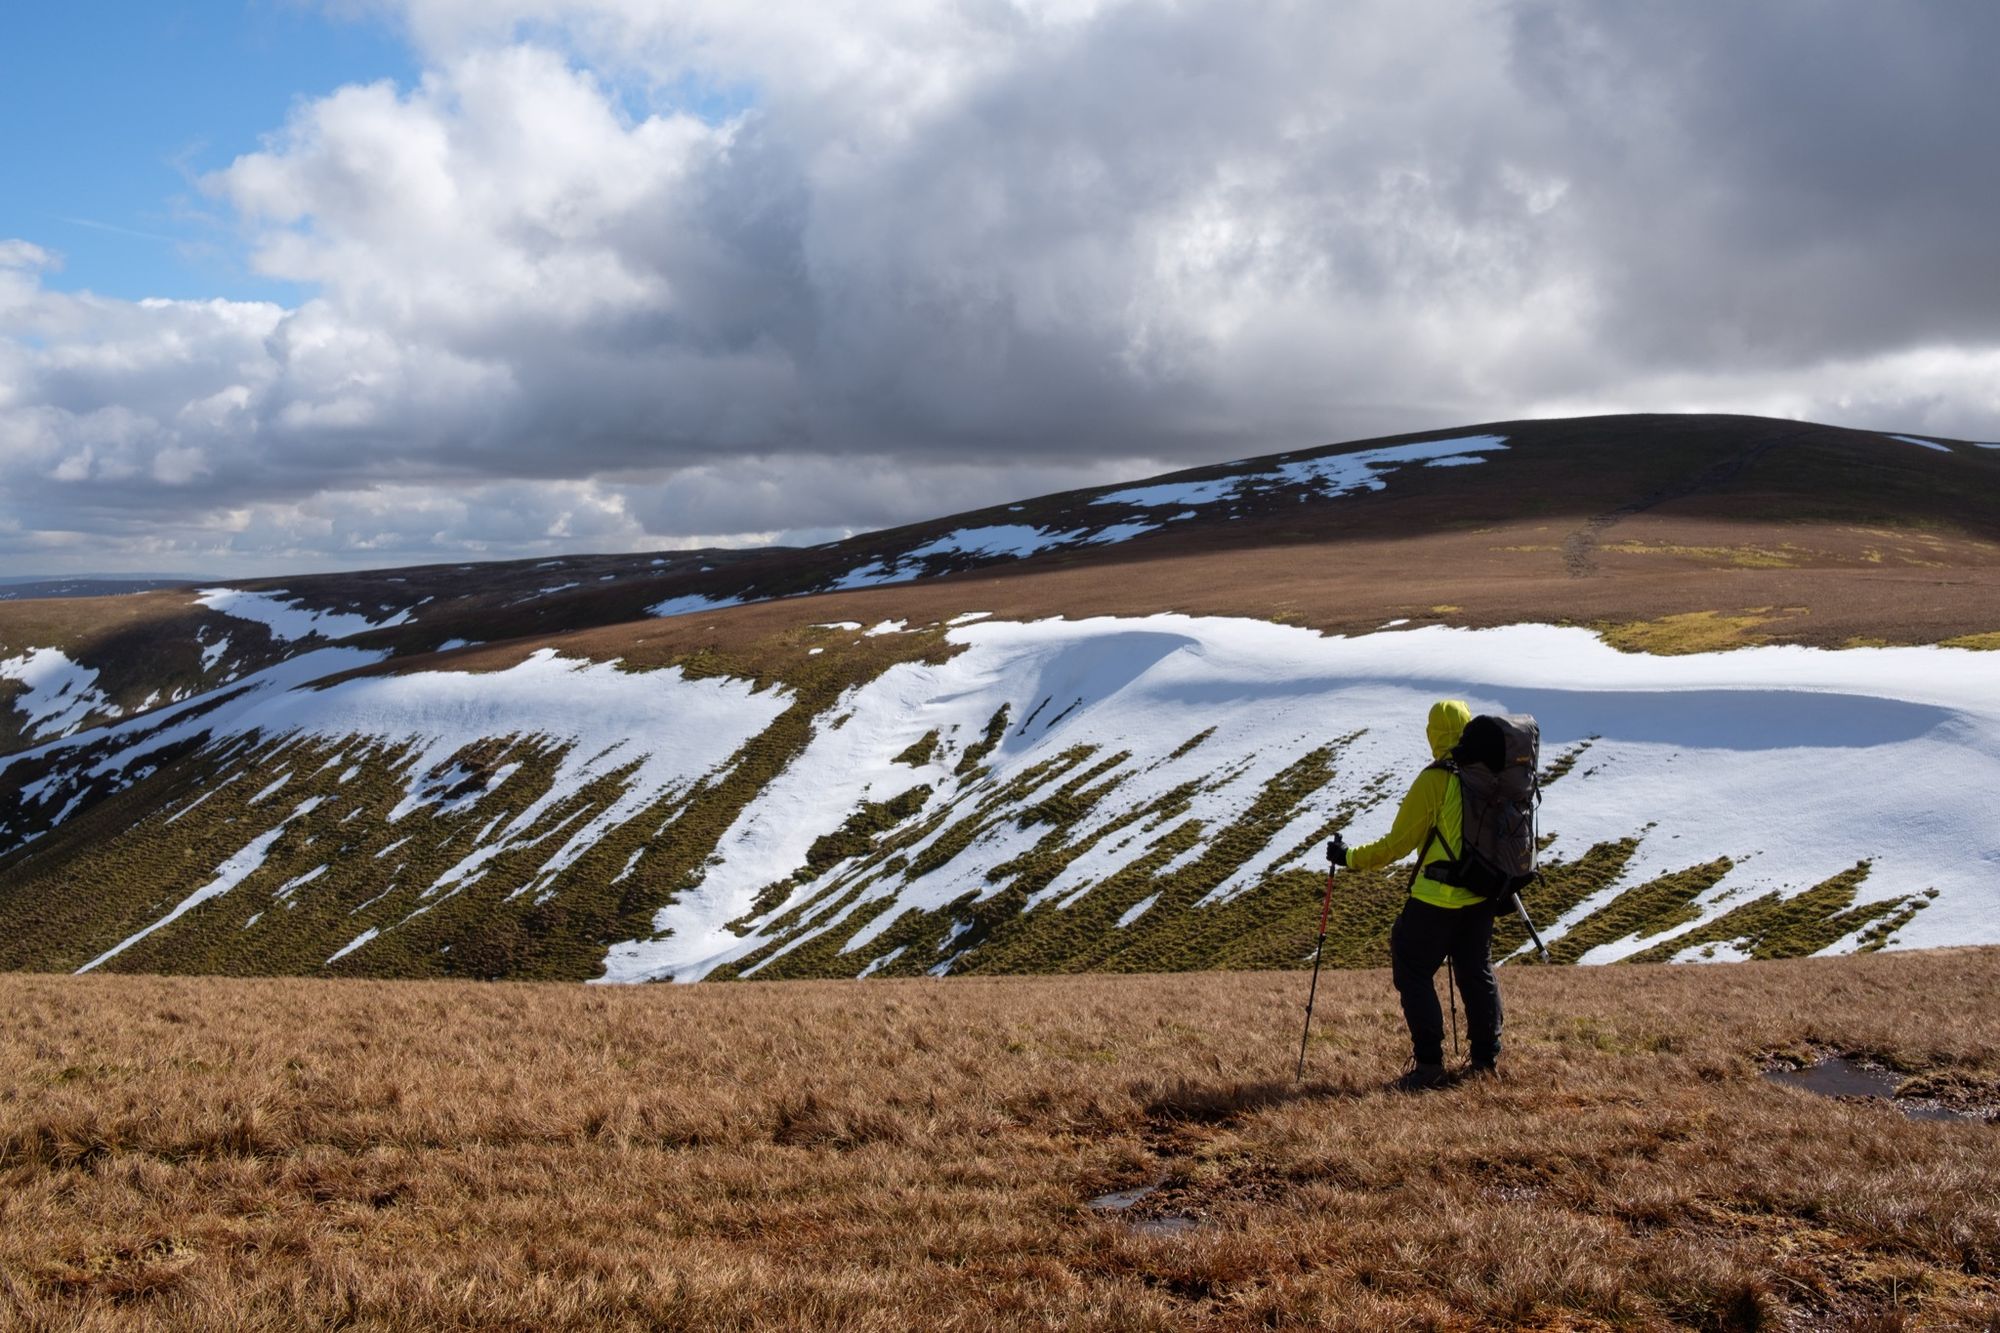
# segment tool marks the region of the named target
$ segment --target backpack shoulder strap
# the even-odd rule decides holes
[[[1429,847],[1435,842],[1442,842],[1434,825],[1427,833],[1424,841],[1420,846],[1417,857],[1405,889],[1406,897],[1413,890],[1415,882],[1422,874]]]
[[[1440,846],[1449,857],[1453,855],[1450,846],[1445,842],[1434,822],[1419,849],[1405,892],[1407,896],[1414,887],[1416,880],[1422,875],[1429,848],[1434,843]],[[1427,765],[1425,771],[1438,770],[1452,776],[1458,776],[1459,766],[1449,753]]]

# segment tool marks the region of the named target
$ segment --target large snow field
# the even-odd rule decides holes
[[[1580,762],[1548,790],[1541,827],[1556,838],[1545,857],[1572,858],[1599,842],[1641,835],[1640,849],[1616,884],[1572,913],[1573,920],[1613,892],[1726,855],[1738,863],[1703,899],[1705,917],[1766,888],[1797,893],[1867,859],[1861,902],[1936,888],[1940,896],[1898,934],[1905,947],[2000,941],[2000,833],[1973,794],[2000,782],[2000,688],[1989,658],[1965,650],[1760,648],[1678,658],[1619,654],[1587,631],[1530,625],[1483,630],[1435,628],[1340,638],[1249,620],[1160,615],[1147,618],[967,624],[948,633],[967,650],[941,666],[900,664],[849,695],[807,749],[736,821],[703,884],[657,914],[660,937],[612,947],[605,981],[694,980],[779,938],[756,929],[741,937],[724,927],[749,911],[756,892],[803,866],[809,846],[861,804],[931,783],[931,809],[961,799],[951,766],[1003,704],[1011,719],[979,790],[989,790],[1075,745],[1095,746],[1102,757],[1128,751],[1125,782],[1077,835],[1196,779],[1206,783],[1190,813],[1216,829],[1243,813],[1267,780],[1315,748],[1350,734],[1330,783],[1301,805],[1291,825],[1211,896],[1240,893],[1346,801],[1365,806],[1349,827],[1351,844],[1382,835],[1405,785],[1427,761],[1424,716],[1434,698],[1464,697],[1476,711],[1529,711],[1541,720],[1545,763],[1588,740]],[[984,872],[1031,848],[1047,831],[999,820],[929,877],[877,876],[857,902],[784,937],[788,949],[821,931],[849,930],[859,971],[869,943],[907,907],[937,909],[974,888],[998,893]],[[1166,832],[1132,827],[1084,852],[1040,896],[1034,910],[1058,910]],[[891,758],[934,728],[948,741],[920,771]],[[764,924],[822,892],[842,871],[837,865],[759,919]],[[1604,962],[1642,946],[1631,940],[1592,952]],[[1211,727],[1211,737],[1176,760],[1174,752]]]
[[[557,848],[546,869],[551,875],[578,857],[592,839],[643,809],[650,801],[699,779],[766,726],[790,701],[774,690],[755,695],[745,681],[682,681],[677,671],[633,673],[540,651],[508,671],[478,674],[444,671],[351,679],[327,688],[309,688],[322,679],[384,660],[382,652],[332,648],[306,653],[246,678],[235,686],[0,759],[0,773],[21,762],[54,756],[58,764],[22,790],[22,807],[42,811],[51,829],[69,815],[86,783],[128,785],[145,774],[147,757],[181,742],[204,737],[209,748],[251,734],[378,742],[400,752],[408,794],[391,815],[397,820],[428,803],[448,784],[422,780],[467,744],[490,737],[533,736],[562,749],[555,787],[444,878],[455,883],[507,848],[554,802],[607,773],[635,765],[619,801]]]
[[[1476,711],[1528,711],[1541,720],[1545,765],[1585,745],[1575,765],[1549,788],[1541,819],[1552,859],[1572,859],[1599,843],[1637,836],[1640,846],[1617,882],[1544,928],[1553,935],[1623,889],[1726,856],[1735,867],[1699,900],[1705,920],[1766,890],[1797,893],[1867,860],[1862,902],[1938,891],[1896,937],[1901,947],[2000,942],[2000,836],[1975,794],[2000,785],[2000,685],[1987,654],[1940,648],[1821,650],[1782,646],[1676,658],[1620,654],[1583,629],[1392,630],[1344,639],[1252,620],[1160,616],[1022,623],[960,617],[945,633],[962,651],[942,665],[904,663],[849,691],[819,721],[812,739],[722,833],[703,879],[655,916],[655,935],[609,948],[605,981],[695,980],[768,945],[789,950],[827,933],[860,973],[888,949],[873,943],[902,913],[1003,890],[986,872],[1031,850],[1052,832],[1012,817],[1087,767],[1117,761],[1097,780],[1120,784],[1064,832],[1068,846],[1192,783],[1186,816],[1130,822],[1077,853],[1031,900],[1030,912],[1064,912],[1192,817],[1208,838],[1242,817],[1273,777],[1331,744],[1333,777],[1202,901],[1253,891],[1270,872],[1318,863],[1313,832],[1346,808],[1350,844],[1382,835],[1403,788],[1428,759],[1423,720],[1433,699],[1464,697]],[[719,772],[793,702],[786,691],[537,653],[503,672],[426,671],[322,681],[384,654],[325,647],[214,692],[0,759],[0,773],[25,760],[56,761],[20,798],[42,826],[67,816],[86,791],[143,780],[161,749],[194,738],[232,764],[251,738],[309,740],[332,750],[326,766],[388,762],[403,794],[387,818],[421,839],[430,815],[468,808],[506,784],[513,766],[470,772],[451,762],[476,741],[538,739],[555,764],[547,791],[497,811],[422,893],[426,904],[480,880],[500,853],[532,847],[534,871],[510,895],[561,893],[560,875],[602,838]],[[740,930],[762,890],[792,880],[820,836],[833,832],[865,801],[886,801],[924,784],[933,792],[907,829],[948,813],[908,854],[909,864],[1007,786],[1021,786],[955,855],[925,875],[860,861],[829,866]],[[254,876],[270,831],[259,822],[207,885],[118,949]],[[223,779],[270,797],[301,761],[288,752]],[[960,761],[1004,706],[1008,725],[980,767],[960,777]],[[614,776],[617,794],[557,821],[550,813],[593,783]],[[1023,780],[1031,766],[1090,749],[1086,764]],[[894,760],[933,730],[942,741],[921,767]],[[1586,957],[1600,963],[1673,937],[1606,944]],[[1140,893],[1119,924],[1131,927],[1160,901]],[[1158,890],[1200,847],[1159,871]]]
[[[85,779],[109,775],[121,785],[135,779],[147,756],[167,745],[206,734],[206,747],[217,750],[248,736],[326,740],[342,747],[371,742],[390,750],[405,782],[406,796],[389,815],[390,821],[453,804],[447,794],[465,774],[446,770],[450,759],[469,744],[493,737],[536,737],[559,750],[556,775],[548,792],[507,821],[494,820],[473,849],[432,886],[433,891],[471,883],[484,863],[517,844],[551,806],[607,774],[624,771],[621,794],[609,807],[571,827],[542,863],[541,881],[555,877],[607,831],[638,815],[653,802],[702,780],[765,728],[790,702],[779,690],[754,691],[748,682],[720,679],[686,681],[676,669],[630,674],[611,664],[561,658],[545,649],[507,671],[478,674],[445,671],[354,678],[320,689],[313,683],[339,671],[381,660],[382,654],[330,648],[301,656],[263,672],[206,709],[185,705],[0,760],[0,771],[28,757],[70,758],[23,793],[23,801],[47,804],[65,796]],[[218,867],[213,878],[159,918],[95,957],[82,970],[90,970],[200,905],[235,889],[260,868],[278,835],[321,803],[315,797],[260,833]],[[251,799],[253,806],[285,784],[289,770]],[[489,775],[487,789],[503,784],[515,764]],[[170,823],[207,798],[206,792],[169,818]]]
[[[543,648],[509,670],[479,674],[439,671],[356,678],[322,690],[296,691],[273,700],[242,724],[268,736],[308,737],[341,744],[361,738],[397,749],[406,777],[406,796],[388,815],[392,823],[442,801],[452,782],[424,780],[467,746],[494,737],[533,737],[560,748],[557,771],[548,791],[513,817],[483,833],[476,848],[440,877],[433,889],[460,886],[476,878],[485,864],[526,837],[550,808],[602,777],[628,769],[619,798],[556,845],[528,892],[555,877],[605,833],[707,776],[774,721],[792,702],[781,690],[755,691],[747,681],[716,678],[688,681],[677,668],[634,673],[612,664],[565,658]],[[489,790],[504,781],[505,769],[485,782]]]

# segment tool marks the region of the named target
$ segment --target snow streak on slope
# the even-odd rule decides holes
[[[1964,795],[2000,783],[2000,693],[1985,657],[1960,650],[1755,648],[1726,654],[1665,658],[1619,654],[1585,631],[1531,625],[1474,631],[1440,628],[1342,639],[1251,621],[1161,615],[1142,619],[968,624],[949,633],[968,650],[941,666],[899,664],[841,701],[839,728],[828,728],[736,819],[703,882],[657,915],[658,935],[612,947],[605,980],[696,979],[778,943],[751,971],[826,934],[862,969],[901,914],[993,897],[1049,834],[1042,824],[1015,817],[1091,763],[1094,782],[1116,786],[1067,832],[1076,853],[1025,910],[1063,911],[1154,850],[1159,885],[1203,853],[1201,841],[1168,857],[1189,819],[1211,833],[1245,817],[1269,788],[1341,738],[1333,779],[1310,791],[1206,902],[1225,903],[1274,871],[1318,855],[1312,839],[1342,808],[1357,809],[1351,843],[1385,832],[1394,800],[1423,763],[1423,716],[1435,697],[1465,697],[1476,711],[1530,711],[1541,719],[1546,757],[1589,743],[1587,764],[1552,787],[1542,820],[1553,860],[1633,836],[1641,840],[1611,892],[1723,856],[1734,866],[1702,895],[1692,929],[1751,892],[1795,893],[1869,861],[1861,902],[1938,891],[1898,936],[1908,946],[2000,941],[2000,835]],[[929,831],[897,865],[831,865],[800,878],[816,842],[867,802],[885,802],[921,783],[932,789],[918,818]],[[934,731],[945,739],[923,764],[898,759]],[[991,818],[981,808],[1013,783],[1011,805]],[[758,894],[789,879],[795,886],[773,907]],[[1601,962],[1641,947],[1627,940],[1592,954]],[[936,942],[949,969],[955,924]]]
[[[834,591],[907,582],[974,563],[1027,558],[1050,550],[1123,543],[1164,526],[1151,516],[1111,523],[1091,511],[1101,506],[1126,506],[1149,511],[1169,507],[1181,510],[1268,492],[1299,492],[1299,498],[1331,498],[1357,491],[1385,489],[1387,472],[1413,462],[1439,466],[1479,463],[1483,454],[1507,448],[1504,435],[1476,435],[1299,459],[1269,469],[1204,480],[1128,487],[1095,496],[1048,526],[1001,524],[962,528],[901,552],[883,551],[825,585]],[[1172,517],[1192,517],[1192,510]]]
[[[940,562],[972,560],[981,562],[1020,559],[1067,546],[1115,544],[1152,530],[1157,524],[1105,524],[1101,522],[1067,530],[1053,530],[1015,523],[958,529],[893,557],[879,557],[842,575],[829,586],[838,590],[908,582],[950,567]]]
[[[198,603],[223,614],[264,624],[276,640],[291,641],[316,635],[329,640],[345,639],[372,630],[394,627],[409,622],[412,613],[406,607],[376,622],[358,614],[309,609],[296,599],[287,602],[274,594],[219,587],[201,590]]]
[[[1898,434],[1890,434],[1887,438],[1901,442],[1920,446],[1934,451],[1943,452],[1948,454],[1952,452],[1949,447],[1928,439]]]
[[[1314,457],[1284,464],[1271,471],[1207,481],[1162,484],[1118,490],[1095,498],[1093,505],[1127,504],[1146,508],[1199,506],[1274,486],[1309,486],[1329,498],[1357,490],[1385,490],[1384,470],[1409,462],[1423,462],[1429,466],[1465,465],[1484,461],[1480,454],[1506,449],[1505,436],[1477,435]]]
[[[227,893],[241,883],[263,865],[273,844],[280,838],[292,821],[309,814],[320,802],[315,798],[302,803],[280,824],[257,838],[218,867],[214,878],[181,901],[167,914],[103,952],[77,969],[78,973],[88,972],[204,903]]]

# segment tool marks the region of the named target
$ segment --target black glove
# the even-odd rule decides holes
[[[1336,832],[1327,845],[1327,850],[1329,862],[1332,867],[1338,869],[1347,869],[1347,855],[1348,849],[1341,833]]]

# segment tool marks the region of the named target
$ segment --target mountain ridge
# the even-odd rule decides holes
[[[1716,804],[1699,848],[1632,817],[1631,767],[1663,745],[1730,778],[1739,802],[1765,782],[1865,782],[1870,763],[1993,765],[1992,691],[1959,679],[1977,653],[1917,646],[1830,654],[1845,675],[1782,656],[1781,643],[1980,642],[2000,555],[1988,496],[2000,456],[1982,447],[1743,418],[1628,418],[1468,428],[1273,455],[978,510],[817,548],[596,557],[264,581],[194,592],[151,623],[161,593],[114,600],[103,618],[140,645],[155,631],[178,644],[180,667],[120,688],[178,692],[133,717],[79,709],[90,652],[29,718],[0,765],[0,965],[30,967],[614,978],[1287,965],[1301,957],[1318,891],[1310,848],[1392,797],[1414,754],[1405,731],[1433,690],[1505,705],[1541,692],[1554,790],[1573,795],[1537,905],[1564,958],[1767,956],[1959,939],[1986,904],[1952,867],[1893,829],[1950,792],[1904,781],[1849,838],[1815,806],[1812,840],[1758,835]],[[1398,899],[1393,876],[1361,877],[1333,947],[1337,962],[1370,959]],[[1793,729],[1743,761],[1686,703],[1703,689],[1740,727]],[[1867,725],[1816,757],[1774,758],[1844,724],[1808,701],[1832,688]],[[693,744],[688,700],[743,718],[720,755]],[[0,620],[0,650],[35,664],[31,619]],[[1657,653],[1725,647],[1660,685]],[[1636,732],[1607,703],[1650,691],[1650,731]],[[1578,468],[1632,450],[1662,440],[1616,477]],[[1593,682],[1567,704],[1548,693],[1568,672]],[[1674,786],[1649,799],[1700,806],[1701,792]],[[1266,680],[1248,642],[1292,672]],[[1951,825],[1977,860],[1978,829]],[[1779,493],[1792,515],[1759,518]]]

